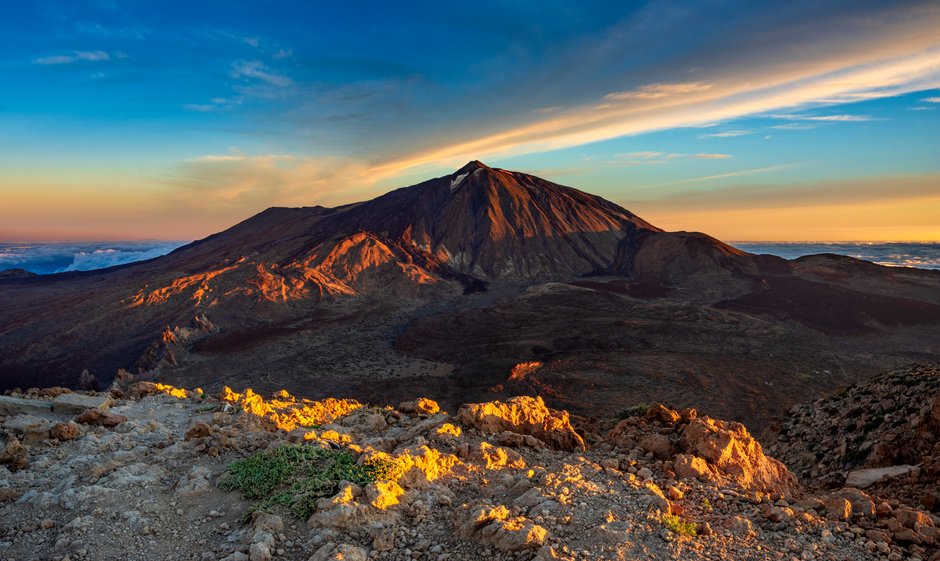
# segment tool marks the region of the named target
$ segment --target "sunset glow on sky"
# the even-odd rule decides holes
[[[665,230],[700,230],[725,240],[940,240],[940,4],[934,1],[652,2],[541,2],[403,3],[293,2],[39,1],[8,6],[0,23],[0,64],[5,74],[0,103],[0,240],[196,239],[217,232],[270,206],[332,206],[371,198],[389,189],[448,174],[474,158],[492,166],[527,172],[609,198]]]

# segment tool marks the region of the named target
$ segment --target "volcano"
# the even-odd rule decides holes
[[[76,385],[81,377],[107,386],[115,375],[158,377],[190,386],[248,385],[316,394],[316,390],[343,391],[368,399],[382,381],[412,393],[416,387],[445,401],[477,392],[543,392],[573,409],[589,409],[612,394],[616,403],[653,399],[681,404],[691,390],[715,394],[715,416],[751,419],[779,390],[726,404],[711,385],[721,378],[748,389],[758,382],[743,373],[765,354],[768,381],[785,391],[784,404],[820,388],[853,381],[912,357],[929,358],[940,351],[940,272],[885,267],[828,254],[792,260],[746,253],[700,232],[666,232],[610,201],[527,174],[489,167],[474,160],[452,174],[393,191],[369,201],[337,207],[271,208],[231,228],[153,260],[89,272],[0,279],[0,387]],[[524,376],[506,377],[521,362],[539,363]]]

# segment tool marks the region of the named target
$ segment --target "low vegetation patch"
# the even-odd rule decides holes
[[[661,521],[664,527],[676,534],[687,537],[695,537],[697,532],[697,527],[695,523],[690,521],[685,520],[676,515],[667,514],[661,517]]]
[[[622,409],[616,413],[617,418],[621,420],[633,417],[645,415],[650,405],[646,403],[643,403]]]
[[[219,483],[220,488],[227,491],[238,490],[246,500],[257,501],[248,514],[258,510],[269,511],[276,507],[285,508],[297,517],[307,518],[316,510],[316,500],[336,494],[340,481],[348,481],[362,486],[375,481],[389,478],[397,471],[393,461],[378,459],[372,459],[361,464],[357,463],[357,456],[346,450],[325,449],[303,444],[291,444],[260,452],[230,464]]]

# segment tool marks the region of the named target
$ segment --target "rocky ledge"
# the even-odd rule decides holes
[[[852,488],[819,495],[808,493],[782,463],[768,457],[742,426],[656,405],[629,410],[623,418],[581,426],[564,412],[550,410],[539,397],[517,397],[507,401],[465,405],[452,415],[427,398],[390,406],[369,406],[343,399],[309,401],[281,392],[267,400],[249,390],[240,393],[227,389],[217,397],[144,381],[107,394],[73,393],[59,387],[0,398],[0,421],[5,439],[0,458],[0,559],[60,561],[126,559],[257,561],[284,560],[529,560],[574,559],[936,560],[937,518],[929,513],[878,500]],[[889,530],[897,523],[924,538],[919,544],[895,539]]]

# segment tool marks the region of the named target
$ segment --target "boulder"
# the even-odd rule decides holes
[[[541,397],[519,396],[505,402],[497,401],[464,405],[458,412],[458,420],[465,425],[478,429],[487,434],[496,434],[506,430],[522,434],[526,434],[536,437],[550,447],[561,450],[585,450],[585,442],[571,425],[568,412],[548,409]]]
[[[55,424],[50,431],[50,437],[60,441],[74,440],[81,435],[81,426],[72,421],[64,421]]]
[[[505,552],[512,552],[529,549],[537,549],[544,545],[548,537],[548,530],[524,517],[519,516],[513,517],[505,506],[495,506],[484,504],[467,505],[465,510],[458,511],[455,517],[455,524],[458,534],[467,539],[472,539]]]
[[[28,449],[16,438],[10,438],[6,443],[2,451],[0,451],[0,464],[6,464],[14,471],[26,468],[28,465]]]
[[[911,509],[899,509],[894,512],[895,519],[904,527],[914,529],[917,525],[926,526],[933,526],[934,524],[930,516],[926,513]]]
[[[851,520],[852,515],[852,505],[848,500],[842,497],[829,497],[824,500],[826,515],[830,520],[845,521]]]
[[[82,413],[75,417],[75,421],[85,424],[108,427],[114,427],[128,420],[126,416],[96,409],[85,409]]]
[[[862,491],[856,488],[847,487],[829,494],[827,497],[833,499],[845,499],[851,504],[851,512],[853,516],[875,517],[875,506],[871,497]]]
[[[795,517],[794,511],[788,507],[777,506],[768,503],[763,506],[761,511],[762,515],[768,520],[775,523],[783,522],[788,523],[792,521]]]
[[[260,511],[256,511],[251,515],[252,526],[255,531],[264,531],[274,533],[279,533],[284,531],[284,526],[283,517]]]
[[[404,413],[412,415],[434,415],[440,411],[440,406],[436,401],[426,398],[419,398],[416,400],[403,402],[398,406],[398,410]]]
[[[273,556],[268,545],[262,542],[251,543],[249,549],[249,561],[271,561]]]
[[[426,487],[432,482],[448,474],[453,467],[460,463],[457,457],[451,454],[442,454],[439,450],[423,445],[419,445],[397,450],[394,457],[385,452],[371,451],[366,455],[365,460],[374,459],[392,461],[396,466],[396,471],[401,474],[399,481],[402,485],[409,488],[416,487],[421,488]]]
[[[127,391],[127,396],[132,399],[140,399],[158,394],[163,393],[155,382],[147,381],[138,381],[130,384]]]
[[[799,491],[799,485],[796,479],[782,463],[765,455],[761,446],[740,423],[715,420],[705,417],[699,417],[691,420],[682,432],[681,443],[684,450],[704,459],[722,475],[727,477],[743,489],[792,495]]]
[[[658,485],[651,481],[646,481],[643,485],[649,492],[649,496],[647,497],[647,501],[651,509],[665,515],[672,514],[673,509],[672,505]]]

